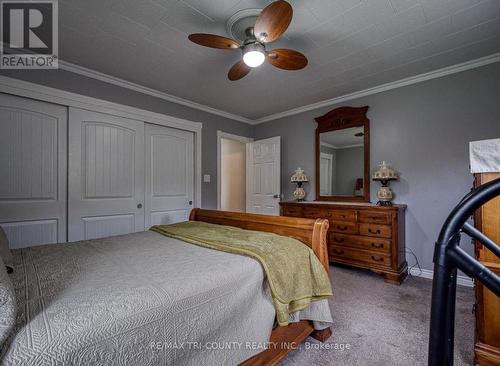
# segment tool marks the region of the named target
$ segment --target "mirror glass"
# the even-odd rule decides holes
[[[364,127],[361,126],[320,133],[320,161],[319,165],[320,171],[320,196],[348,196],[363,197],[364,193],[363,189],[364,185]]]

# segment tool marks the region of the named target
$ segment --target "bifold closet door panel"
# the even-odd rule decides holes
[[[0,224],[7,234],[11,248],[17,248],[66,241],[66,231],[67,125],[67,111],[66,107],[0,93]]]
[[[193,160],[194,150],[194,134],[190,132],[146,123],[145,133],[146,157],[146,209],[145,213],[146,229],[153,225],[174,223],[187,220],[193,203],[194,180],[194,164]]]
[[[144,230],[144,122],[75,108],[69,108],[69,170],[68,237],[70,241],[89,239],[125,234]]]

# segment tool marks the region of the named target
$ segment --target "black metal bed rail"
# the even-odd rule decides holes
[[[428,366],[453,366],[455,309],[457,277],[457,269],[480,282],[500,298],[500,277],[483,265],[460,248],[461,231],[480,242],[493,253],[500,258],[500,247],[488,237],[468,223],[466,222],[476,210],[490,200],[500,195],[500,177],[477,188],[466,195],[452,211],[443,225],[435,246],[434,257],[434,271],[432,293]]]

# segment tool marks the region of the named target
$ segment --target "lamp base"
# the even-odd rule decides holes
[[[393,206],[393,203],[390,201],[378,201],[377,204],[379,206]]]
[[[380,182],[382,183],[382,185],[379,189],[376,196],[379,200],[376,205],[383,206],[392,206],[393,193],[392,192],[388,184],[389,182],[385,180],[384,180]]]
[[[306,195],[306,193],[304,189],[300,186],[299,186],[294,190],[293,195],[297,202],[303,201]]]

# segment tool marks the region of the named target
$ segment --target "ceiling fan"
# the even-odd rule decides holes
[[[279,38],[287,29],[292,19],[293,14],[293,10],[291,6],[287,1],[279,0],[272,3],[263,9],[258,16],[253,27],[246,28],[244,38],[241,45],[236,39],[216,35],[200,33],[190,34],[188,38],[193,42],[203,46],[220,49],[227,49],[232,50],[241,49],[243,56],[241,60],[231,67],[228,74],[228,78],[233,81],[241,79],[249,73],[251,69],[262,65],[266,58],[269,63],[278,68],[288,70],[298,70],[304,68],[308,62],[307,58],[301,53],[297,51],[289,49],[275,49],[271,51],[266,51],[266,43],[272,42]]]

